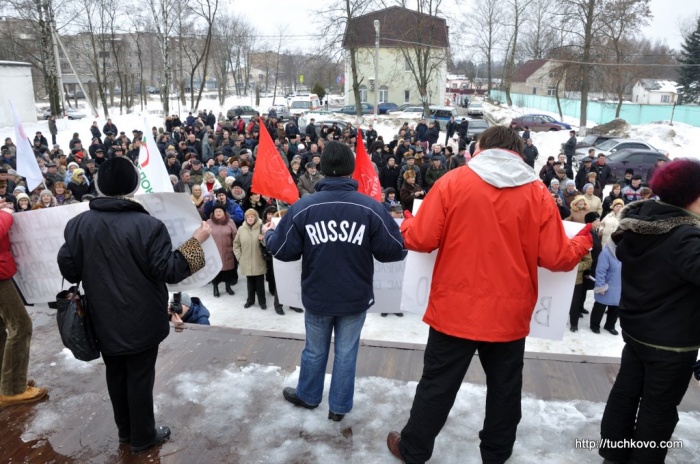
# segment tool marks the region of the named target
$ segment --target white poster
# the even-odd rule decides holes
[[[11,250],[18,266],[18,271],[14,278],[28,303],[42,303],[54,301],[57,293],[61,290],[62,278],[56,260],[58,251],[64,242],[64,229],[69,220],[88,209],[88,202],[31,211],[13,215],[14,223],[10,231]],[[134,198],[140,202],[151,215],[163,221],[168,230],[175,249],[192,236],[193,231],[201,224],[201,218],[186,194],[172,193],[152,193],[145,195],[138,195]],[[208,239],[203,245],[206,263],[204,268],[180,283],[167,286],[170,292],[189,290],[201,287],[213,279],[222,267],[221,259],[213,239]]]

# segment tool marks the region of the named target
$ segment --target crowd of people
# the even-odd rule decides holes
[[[173,269],[150,278],[160,302],[165,282],[178,281],[201,267],[198,244],[212,235],[224,267],[212,282],[213,297],[220,297],[220,283],[231,296],[240,274],[247,278],[246,307],[267,308],[265,280],[278,314],[285,314],[277,297],[272,257],[284,260],[303,259],[302,288],[307,335],[298,387],[284,390],[286,400],[312,410],[321,402],[330,334],[336,332],[336,352],[328,418],[339,422],[351,410],[358,340],[366,311],[372,303],[371,273],[361,272],[349,281],[338,281],[320,255],[365,265],[373,257],[387,261],[401,260],[407,249],[428,252],[438,248],[442,258],[436,267],[425,321],[431,326],[424,370],[409,421],[401,433],[393,432],[388,436],[389,451],[406,462],[424,462],[431,457],[434,441],[451,409],[446,397],[454,397],[477,349],[486,372],[489,391],[484,429],[481,433],[483,460],[503,461],[511,455],[518,423],[524,342],[533,305],[536,264],[559,272],[579,266],[570,309],[570,331],[575,332],[588,309],[584,307],[587,292],[593,289],[595,302],[590,312],[590,330],[599,335],[601,327],[614,336],[619,318],[626,344],[622,362],[627,374],[615,383],[601,433],[612,438],[630,435],[629,413],[641,393],[631,386],[632,371],[661,358],[673,363],[675,379],[687,382],[691,369],[680,364],[697,355],[700,336],[683,332],[679,342],[650,334],[653,324],[665,325],[659,308],[676,311],[661,300],[672,284],[657,290],[657,301],[640,301],[641,285],[654,286],[650,276],[635,273],[650,262],[639,262],[639,255],[658,244],[644,234],[670,237],[679,225],[696,226],[693,233],[684,228],[682,248],[697,254],[698,192],[691,184],[698,162],[659,163],[647,174],[648,186],[631,170],[605,195],[611,174],[604,155],[592,149],[574,174],[571,153],[572,135],[559,156],[550,156],[538,172],[533,169],[540,152],[529,136],[498,125],[472,141],[462,123],[448,121],[446,143],[439,144],[439,122],[404,123],[388,141],[370,126],[361,132],[383,190],[381,206],[354,194],[358,184],[352,179],[357,128],[309,123],[301,131],[295,118],[283,123],[272,114],[230,120],[204,110],[181,121],[177,115],[167,117],[164,126],[151,128],[175,191],[187,194],[204,221],[189,247],[182,246],[166,258]],[[134,168],[144,136],[136,129],[128,136],[108,120],[101,131],[95,122],[90,128],[90,142],[85,148],[77,132],[70,142],[68,156],[56,143],[51,150],[41,132],[36,132],[32,147],[46,181],[29,193],[15,169],[16,146],[6,138],[0,162],[0,199],[4,215],[88,200],[94,217],[110,217],[119,209],[141,211],[121,198],[135,191]],[[133,439],[132,449],[138,451],[170,436],[167,428],[156,428],[151,412],[144,417],[146,428],[129,428],[128,403],[117,393],[129,383],[121,377],[131,363],[151,377],[160,335],[135,348],[115,345],[103,352],[121,440]],[[263,125],[296,185],[300,199],[285,216],[278,208],[289,206],[252,189]],[[89,263],[79,220],[66,233],[67,243],[59,257],[62,273],[72,282],[83,279],[86,289],[105,285],[91,280],[85,270],[105,263]],[[669,438],[675,424],[670,417],[686,390],[677,388],[663,411],[647,411],[636,420],[648,439]],[[334,228],[343,222],[362,225],[363,232],[317,243],[305,224],[316,220]],[[189,296],[175,320],[208,322],[208,312],[198,298]],[[454,270],[481,262],[479,288],[458,279],[465,274]],[[699,286],[692,278],[675,286],[686,286],[679,305],[690,308]],[[586,224],[573,240],[566,239],[560,220]],[[684,280],[698,264],[677,255]],[[655,397],[669,393],[670,385],[654,377]],[[502,259],[480,256],[508,243]],[[644,228],[668,215],[668,224],[652,232]],[[655,419],[664,424],[663,433],[655,434],[647,424]],[[672,323],[684,324],[696,316],[680,312]],[[412,216],[415,199],[425,199],[420,215]],[[469,220],[479,224],[478,238],[463,231],[471,227]],[[376,208],[377,223],[358,211]],[[126,177],[111,184],[103,179],[121,172]],[[399,235],[392,218],[406,217]],[[342,294],[346,305],[339,305],[337,289],[350,285]],[[33,399],[47,395],[44,389],[33,389]],[[602,456],[630,457],[607,449]],[[463,312],[453,301],[471,301]],[[512,207],[532,214],[512,214]],[[282,217],[277,231],[272,218]],[[651,346],[665,355],[647,353]],[[511,286],[495,286],[506,278]],[[543,240],[551,246],[532,247]],[[669,261],[669,273],[677,272]],[[137,387],[146,393],[147,383]]]

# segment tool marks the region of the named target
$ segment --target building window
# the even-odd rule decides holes
[[[407,58],[405,58],[405,71],[411,71],[411,63],[409,59]]]
[[[360,100],[362,103],[366,103],[367,101],[367,88],[365,85],[361,85],[360,88]]]
[[[384,103],[388,102],[388,88],[385,86],[380,86],[379,93],[379,103]]]
[[[410,103],[410,90],[405,90],[404,93],[404,103]]]
[[[670,103],[670,95],[661,95],[661,103]]]
[[[452,84],[451,82],[451,88],[456,89],[458,88],[458,84],[457,82],[453,82]]]
[[[532,90],[532,94],[535,95],[537,94],[537,87],[533,87]]]
[[[550,96],[556,96],[557,90],[557,88],[555,87],[548,87],[547,91],[547,95]]]

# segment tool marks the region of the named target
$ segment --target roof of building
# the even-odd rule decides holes
[[[516,69],[513,75],[512,82],[524,82],[545,64],[550,60],[544,59],[534,59],[536,60],[531,60],[524,63]]]
[[[677,88],[678,84],[674,81],[653,79],[639,79],[640,85],[646,90],[652,92],[677,93]]]
[[[413,10],[397,6],[393,6],[388,8],[372,12],[356,17],[349,21],[345,31],[342,44],[343,48],[358,47],[375,47],[375,35],[374,20],[378,20],[380,24],[380,47],[387,48],[395,48],[409,46],[418,43],[427,44],[434,47],[449,48],[448,27],[444,18],[433,16]]]
[[[6,61],[4,61],[0,60],[0,66],[17,67],[31,67],[31,64],[26,62]]]

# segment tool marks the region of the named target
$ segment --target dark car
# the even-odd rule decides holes
[[[587,134],[581,141],[577,142],[576,148],[586,148],[595,147],[603,143],[608,140],[621,137],[611,135],[591,134]]]
[[[608,183],[614,183],[623,178],[627,169],[633,169],[635,174],[641,175],[643,182],[646,182],[649,170],[655,165],[658,159],[670,160],[667,156],[654,150],[638,149],[631,148],[620,150],[606,157],[606,160],[611,169],[611,177]]]
[[[378,106],[378,113],[381,114],[385,114],[389,111],[395,110],[399,106],[393,103],[385,102],[383,103],[379,103]]]
[[[531,114],[515,118],[511,121],[511,127],[517,130],[524,130],[527,125],[532,132],[553,131],[557,131],[567,129],[567,130],[572,129],[570,125],[558,121],[550,116],[544,115]]]
[[[338,112],[343,114],[356,115],[356,105],[348,105],[341,108]],[[375,111],[373,105],[366,103],[361,103],[362,114],[371,114]]]
[[[489,127],[489,125],[487,121],[483,119],[472,119],[468,120],[469,126],[468,124],[467,135],[470,140],[473,140]]]
[[[253,108],[249,106],[234,106],[228,110],[226,115],[229,120],[233,120],[239,116],[250,116],[259,115],[259,112]]]

